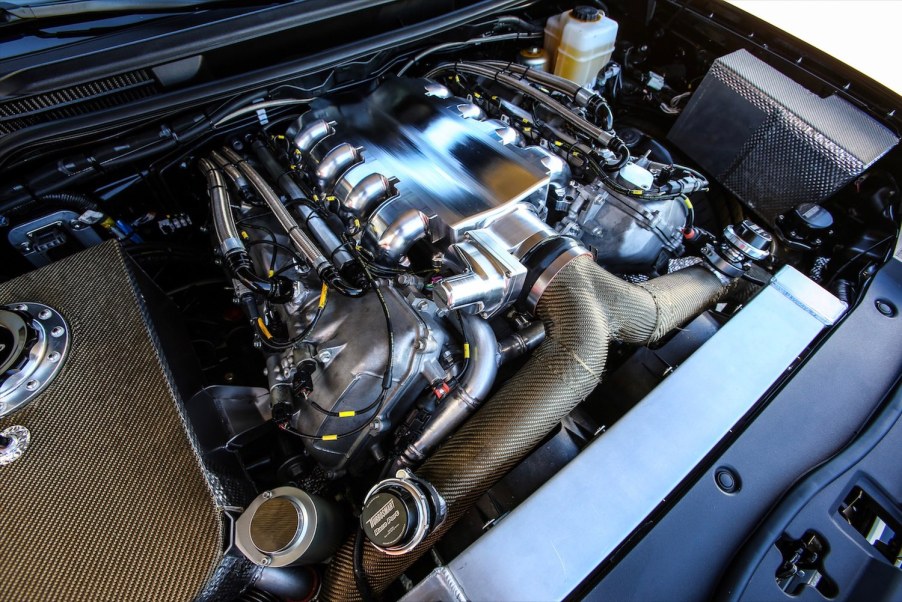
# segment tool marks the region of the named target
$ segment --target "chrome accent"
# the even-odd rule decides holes
[[[387,488],[392,486],[401,488],[409,494],[413,500],[416,508],[417,522],[413,536],[403,545],[388,547],[379,547],[371,541],[372,545],[386,554],[396,556],[406,554],[418,546],[434,528],[444,520],[447,511],[444,500],[431,484],[416,477],[405,469],[400,469],[394,478],[384,479],[371,488],[365,497],[363,504],[365,506],[372,497]]]
[[[554,230],[539,219],[529,204],[521,203],[483,229],[472,230],[464,234],[464,241],[451,246],[449,250],[457,254],[463,265],[463,274],[444,279],[435,289],[436,302],[442,307],[451,310],[465,309],[471,313],[481,313],[485,318],[495,315],[514,302],[521,292],[526,278],[526,268],[520,261],[531,249],[547,238],[556,234]]]
[[[464,335],[470,349],[470,360],[466,372],[460,377],[458,386],[445,398],[417,438],[408,445],[402,455],[403,462],[413,464],[421,462],[449,436],[471,415],[479,408],[490,392],[496,377],[501,358],[497,341],[490,325],[484,320],[475,316],[463,316]],[[544,338],[544,327],[541,334]]]
[[[9,439],[9,443],[6,446],[0,447],[0,466],[9,465],[22,457],[29,447],[31,440],[31,436],[29,431],[26,427],[19,425],[13,425],[3,430],[0,435]]]
[[[769,256],[769,252],[766,250],[757,249],[740,238],[736,233],[733,225],[728,225],[724,230],[724,238],[733,246],[750,259],[757,261],[764,259]]]
[[[235,523],[235,545],[247,558],[259,566],[276,567],[319,562],[329,557],[339,544],[343,535],[340,515],[326,500],[309,494],[298,488],[285,486],[266,491],[256,497],[241,514]],[[290,502],[297,512],[297,530],[287,545],[278,550],[261,550],[252,538],[252,525],[256,514],[266,502],[283,498]]]
[[[360,211],[359,217],[370,224],[361,244],[376,255],[379,243],[390,229],[404,227],[398,217],[405,215],[418,220],[412,209],[429,217],[431,242],[446,240],[448,245],[460,241],[464,232],[483,227],[514,209],[520,201],[539,207],[544,205],[550,179],[547,168],[535,152],[502,142],[510,136],[499,132],[500,122],[482,119],[481,110],[459,98],[430,95],[434,82],[399,79],[386,82],[373,94],[359,103],[326,108],[322,115],[339,113],[334,138],[351,147],[365,149],[366,162],[351,166],[335,180],[334,195],[345,203],[351,192],[372,174],[381,174],[387,178],[397,178],[396,194],[378,205],[357,206],[351,212]],[[334,147],[331,139],[314,147],[311,152],[312,162],[320,167]]]
[[[636,406],[512,512],[446,566],[470,599],[513,600],[566,598],[605,558],[609,556],[692,471],[785,373],[824,328],[837,320],[837,300],[792,268],[786,266],[775,276],[779,285],[768,285],[697,351]],[[700,378],[707,384],[703,395],[685,395],[696,388]],[[519,562],[509,563],[513,554]],[[572,503],[576,494],[580,503]]]
[[[306,157],[314,146],[328,136],[334,133],[334,123],[321,119],[309,123],[304,127],[299,129],[299,131],[292,141],[295,147]],[[298,119],[299,126],[302,119]]]
[[[478,313],[487,318],[499,312],[516,300],[526,278],[527,270],[513,254],[509,252],[501,239],[488,229],[470,231],[464,235],[464,241],[451,247],[465,267],[463,274],[446,278],[435,287],[434,296],[436,303],[441,307],[448,310],[465,310],[471,313]]]
[[[463,104],[458,104],[456,108],[461,117],[465,119],[472,119],[481,120],[485,119],[485,114],[479,106],[471,103],[465,103]]]
[[[396,263],[406,257],[409,250],[416,241],[425,237],[429,231],[429,218],[419,210],[412,209],[396,217],[396,222],[386,229],[378,242],[378,257],[385,259],[392,263]]]
[[[216,165],[206,159],[199,159],[199,166],[209,180],[208,190],[211,200],[213,227],[217,238],[220,242],[220,249],[224,257],[233,253],[243,251],[245,247],[239,235],[238,229],[234,219],[225,180],[217,167],[224,170],[234,179],[244,179],[237,168],[216,151],[212,151],[211,156]]]
[[[6,377],[0,384],[0,417],[8,415],[22,408],[36,397],[55,379],[66,360],[70,344],[71,331],[62,315],[54,309],[41,303],[28,302],[0,306],[0,321],[9,331],[14,340],[21,340],[21,344],[9,352],[20,354],[7,363]],[[29,348],[25,345],[32,337],[34,341]]]
[[[363,161],[362,151],[362,147],[356,147],[348,143],[341,143],[330,150],[320,161],[317,166],[315,171],[318,185],[323,192],[330,192],[335,181],[340,175],[351,167]]]
[[[445,86],[435,82],[429,81],[424,85],[425,94],[428,96],[432,96],[443,99],[451,97],[451,91]]]
[[[554,198],[549,198],[548,203],[563,197],[566,189],[570,183],[572,176],[571,170],[569,164],[557,155],[546,149],[540,146],[527,146],[526,150],[536,155],[548,173],[550,182],[549,192],[553,194]]]
[[[536,280],[528,292],[526,299],[526,306],[529,311],[534,311],[537,305],[539,300],[557,273],[571,261],[577,257],[591,254],[588,250],[580,246],[570,249],[554,260],[551,264]]]
[[[389,178],[377,173],[372,173],[359,181],[345,196],[337,195],[342,203],[344,209],[357,217],[368,215],[384,201],[395,194],[394,184]]]

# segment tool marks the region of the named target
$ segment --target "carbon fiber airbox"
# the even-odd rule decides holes
[[[819,97],[744,50],[738,50],[715,61],[669,133],[669,139],[738,198],[772,224],[778,215],[801,203],[823,201],[860,174],[895,145],[899,139],[879,122],[837,96]]]
[[[29,433],[28,448],[19,456],[0,463],[0,598],[5,601],[34,600],[180,600],[231,597],[241,591],[242,561],[224,554],[227,495],[197,453],[191,428],[187,425],[178,388],[183,379],[174,379],[175,357],[163,353],[164,344],[152,317],[153,290],[139,284],[142,276],[115,242],[108,242],[0,285],[0,303],[15,309],[41,304],[54,309],[65,321],[70,339],[61,370],[33,399],[0,419],[0,432],[15,426]],[[48,336],[62,335],[62,330],[47,329]]]

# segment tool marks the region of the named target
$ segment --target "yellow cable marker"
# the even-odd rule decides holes
[[[323,283],[318,307],[321,309],[325,307],[327,297],[328,287],[325,283]]]
[[[339,412],[339,417],[342,418],[348,417],[352,417],[356,416],[356,411],[343,411]]]
[[[262,334],[268,339],[273,339],[272,335],[264,322],[262,317],[257,317],[257,323]]]
[[[241,237],[246,240],[250,237],[249,236],[247,232],[245,231],[241,231]]]
[[[338,439],[338,435],[334,434],[328,434],[330,435],[325,435],[320,438],[324,441],[331,441],[336,440]]]
[[[271,278],[275,275],[275,271],[273,269],[269,269],[268,272],[268,276]]]
[[[469,360],[470,356],[470,347],[468,343],[465,343],[463,348],[464,352],[464,358]]]

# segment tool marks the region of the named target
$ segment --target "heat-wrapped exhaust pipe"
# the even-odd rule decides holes
[[[430,549],[485,491],[521,461],[575,406],[585,399],[601,380],[610,341],[615,338],[632,344],[652,343],[716,303],[728,288],[705,267],[695,266],[637,285],[625,282],[597,266],[588,256],[579,256],[561,269],[543,292],[536,307],[536,316],[544,322],[547,337],[519,372],[502,386],[492,398],[417,471],[417,475],[431,483],[447,502],[448,516],[415,550],[403,555],[387,555],[366,542],[363,551],[362,568],[371,589],[381,592],[426,551]],[[321,595],[322,600],[361,600],[354,576],[354,537],[350,538],[334,557],[327,573]]]

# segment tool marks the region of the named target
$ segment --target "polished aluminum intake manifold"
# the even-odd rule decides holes
[[[491,317],[521,298],[539,297],[527,294],[532,287],[551,278],[530,277],[530,255],[539,247],[560,236],[542,220],[549,197],[557,199],[570,181],[569,167],[563,160],[540,146],[524,146],[519,132],[504,122],[487,118],[479,107],[465,99],[454,97],[447,88],[428,80],[400,79],[387,82],[360,103],[318,106],[300,118],[288,132],[296,157],[318,195],[338,203],[340,217],[363,228],[360,246],[378,264],[389,268],[410,265],[412,253],[429,253],[428,259],[450,268],[453,273],[436,286],[435,299],[441,308]],[[587,252],[576,245],[555,245],[570,258]],[[546,271],[552,262],[545,261],[539,271]]]

